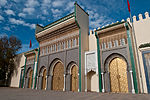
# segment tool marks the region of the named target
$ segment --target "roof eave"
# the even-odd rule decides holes
[[[49,33],[56,30],[68,25],[75,22],[75,17],[73,17],[71,18],[66,20],[61,22],[61,23],[58,24],[49,28],[42,31],[36,34],[36,38],[40,37]]]
[[[126,21],[122,21],[124,22],[118,22],[105,27],[100,29],[96,30],[97,34],[102,33],[116,29],[122,27],[124,27],[124,23],[126,23]]]

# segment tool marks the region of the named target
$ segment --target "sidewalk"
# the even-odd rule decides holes
[[[82,92],[73,92],[69,91],[67,92],[63,92],[47,90],[46,91],[42,90],[23,89],[17,88],[8,88],[0,87],[0,100],[150,100],[150,95],[148,94],[122,94],[106,93],[98,93]]]

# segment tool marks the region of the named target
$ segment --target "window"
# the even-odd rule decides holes
[[[112,49],[112,41],[110,41],[110,46]]]
[[[65,42],[66,41],[62,42],[62,49],[65,49]]]
[[[113,44],[115,48],[116,46],[115,41],[113,41]]]
[[[60,49],[60,43],[58,43],[57,48],[58,52]]]
[[[110,47],[109,42],[107,42],[107,45],[109,49]]]
[[[62,41],[60,44],[60,49],[62,49],[63,43]]]
[[[121,46],[122,45],[125,45],[125,39],[123,37],[120,41]]]
[[[103,49],[106,49],[106,43],[103,43]]]
[[[77,46],[76,45],[76,38],[74,38],[73,41],[73,47]]]
[[[68,40],[68,48],[71,48],[71,40]]]
[[[52,52],[52,46],[50,46],[50,52]]]
[[[112,42],[110,42],[112,41],[108,42],[108,48],[112,48]]]
[[[117,47],[118,45],[118,40],[115,40],[114,43],[114,47]]]
[[[62,49],[64,49],[64,42],[62,42]]]
[[[68,41],[66,41],[66,48],[68,48]]]
[[[52,53],[54,50],[54,45],[52,45]]]
[[[50,50],[51,46],[49,46],[49,54],[51,51]]]
[[[46,49],[45,54],[49,53],[48,52],[48,48],[46,47],[44,48]]]
[[[42,48],[42,55],[44,55],[44,48]]]
[[[62,42],[62,49],[65,49],[66,47],[66,41]]]
[[[56,44],[54,44],[54,51],[56,51]]]
[[[102,42],[101,47],[102,51],[104,48],[104,44]]]
[[[48,52],[46,53],[49,53],[49,45],[47,50]]]

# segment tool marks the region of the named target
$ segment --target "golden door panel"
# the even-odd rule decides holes
[[[78,67],[74,65],[71,70],[72,76],[71,80],[72,78],[72,83],[71,81],[72,84],[71,85],[72,91],[78,91]]]
[[[32,78],[33,70],[31,70],[29,74],[29,78],[28,82],[29,80],[28,84],[28,88],[31,88],[32,82]]]
[[[117,59],[113,59],[115,60],[111,61],[109,69],[110,71],[110,80],[111,88],[111,92],[119,92],[119,86],[118,77],[117,79],[118,76],[117,65],[116,61],[117,63]]]
[[[110,67],[110,75],[111,87],[111,91],[114,92],[126,92],[127,94],[128,90],[128,86],[127,73],[127,66],[125,61],[119,58],[115,58],[115,59],[111,61],[110,65],[109,69]]]
[[[55,66],[53,72],[53,79],[52,83],[53,81],[53,87],[52,85],[53,90],[63,90],[64,86],[64,68],[62,64],[63,63],[58,62]]]
[[[45,89],[46,87],[46,70],[45,68],[43,72],[42,83],[42,89]]]
[[[128,93],[128,86],[127,73],[127,65],[125,61],[121,59],[118,58],[118,68],[119,76],[120,88],[120,92],[123,92]]]

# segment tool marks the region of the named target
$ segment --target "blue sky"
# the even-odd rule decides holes
[[[30,50],[29,45],[30,38],[32,42],[32,46],[31,50],[38,47],[38,43],[35,38],[35,24],[46,25],[74,11],[74,2],[77,1],[77,2],[84,10],[88,12],[90,16],[89,17],[90,29],[95,29],[93,28],[101,27],[105,25],[110,24],[113,22],[120,21],[123,19],[127,19],[129,16],[127,5],[127,0],[0,0],[0,36],[7,35],[9,36],[14,35],[18,37],[22,42],[22,50],[18,52],[24,52]],[[130,2],[132,15],[134,15],[138,16],[139,13],[144,14],[147,10],[150,14],[150,9],[149,4],[150,6],[150,0],[129,0]]]

